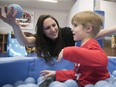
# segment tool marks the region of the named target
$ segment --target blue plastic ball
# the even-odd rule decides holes
[[[92,84],[87,84],[87,85],[83,87],[94,87],[94,85]]]
[[[116,80],[113,84],[115,87],[116,87]]]
[[[95,87],[103,87],[109,84],[108,82],[104,80],[102,80],[98,81],[95,85]]]
[[[21,6],[17,4],[11,4],[8,6],[8,10],[10,10],[12,6],[14,9],[14,11],[17,11],[16,18],[21,18],[23,14],[23,10]]]
[[[115,69],[112,73],[113,76],[116,77],[116,71]]]
[[[44,77],[44,76],[40,76],[39,78],[38,76],[37,83],[39,86],[44,80],[45,82]]]
[[[36,83],[35,79],[33,77],[30,77],[26,78],[24,82],[27,84],[30,83]]]
[[[114,85],[112,84],[108,84],[108,85],[103,86],[105,87],[114,87]]]
[[[55,85],[62,83],[58,81],[55,81],[53,82],[48,86],[51,87],[55,87]]]
[[[14,84],[14,87],[16,87],[20,85],[24,84],[24,81],[20,80],[18,82],[17,80]]]
[[[78,86],[77,82],[71,79],[68,80],[64,82],[67,86],[68,87],[78,87]]]
[[[49,87],[67,87],[67,85],[63,83],[60,82],[60,83],[52,85],[53,86],[50,85]]]
[[[114,77],[112,83],[113,85],[115,83],[116,85],[116,77]]]
[[[6,84],[1,87],[12,87],[14,86],[10,84]]]
[[[107,81],[107,82],[112,84],[114,79],[112,78],[108,78],[104,80]]]
[[[25,87],[38,87],[38,85],[31,83],[27,84],[26,83]]]
[[[16,87],[26,87],[26,85],[24,84],[20,85]]]

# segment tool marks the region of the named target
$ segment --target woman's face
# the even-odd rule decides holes
[[[43,25],[44,29],[43,30],[45,35],[52,40],[55,40],[58,36],[58,32],[59,32],[57,23],[51,18],[48,18],[44,20]]]

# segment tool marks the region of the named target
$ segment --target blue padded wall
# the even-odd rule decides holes
[[[16,81],[23,80],[24,80],[28,77],[32,77],[36,79],[37,81],[37,79],[40,75],[40,71],[47,69],[48,70],[52,70],[67,69],[73,69],[74,63],[70,62],[66,60],[62,60],[61,62],[57,63],[55,58],[55,60],[54,60],[52,64],[47,64],[44,59],[40,58],[34,58],[30,57],[32,58],[28,57],[29,58],[25,57],[22,57],[17,60],[17,58],[18,57],[13,57],[9,59],[8,60],[8,61],[4,62],[1,62],[0,60],[0,87],[3,85],[8,83],[13,85]],[[7,58],[3,58],[3,60],[7,60],[7,59]],[[15,58],[16,60],[14,60]]]
[[[26,48],[25,47],[20,45],[16,38],[12,38],[10,33],[8,34],[7,47],[7,54],[9,57],[18,56],[26,56],[27,55]]]

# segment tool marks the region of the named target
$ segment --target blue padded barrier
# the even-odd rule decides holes
[[[19,80],[23,80],[28,76],[29,68],[30,68],[29,65],[32,64],[30,63],[35,61],[31,59],[23,60],[18,59],[20,60],[15,59],[17,60],[14,60],[10,61],[12,60],[4,61],[0,62],[0,80],[1,78],[0,83],[0,87],[4,84],[8,83],[12,84],[17,81]],[[6,60],[7,60],[7,58],[3,58]]]
[[[28,77],[30,77],[30,76],[35,78],[37,81],[38,76],[39,77],[41,69],[42,70],[46,70],[44,69],[51,70],[67,69],[73,69],[74,63],[70,62],[66,60],[62,60],[61,62],[57,63],[55,58],[52,64],[45,64],[47,63],[43,60],[45,59],[34,57],[36,58],[32,57],[15,57],[9,58],[11,57],[3,58],[5,57],[1,58],[0,59],[0,87],[5,84],[8,84],[6,83],[12,84],[19,80],[24,80]],[[109,72],[111,72],[112,73],[115,69],[116,71],[116,57],[109,56],[108,68]]]
[[[16,56],[27,56],[26,48],[25,47],[20,45],[16,38],[12,38],[10,33],[8,34],[7,45],[7,56],[11,57]]]
[[[45,59],[40,58],[24,57],[18,58],[20,57],[16,58],[18,57],[14,57],[10,58],[0,58],[0,87],[5,84],[10,83],[8,84],[12,84],[19,80],[24,80],[28,77],[34,77],[37,81],[38,76],[39,77],[41,69],[42,70],[46,70],[44,69],[51,70],[66,69],[73,69],[74,63],[70,62],[66,60],[62,60],[62,61],[58,63],[57,64],[55,59],[55,61],[52,65],[48,64],[45,64],[47,63],[43,60]]]
[[[116,70],[116,57],[110,56],[109,55],[108,65],[108,69],[111,74],[112,74],[113,71]]]
[[[70,70],[68,69],[73,69],[74,65],[75,64],[66,60],[62,60],[61,62],[57,63],[55,58],[53,65],[52,63],[52,65],[48,64],[46,64],[46,62],[42,59],[35,59],[35,72],[34,77],[36,80],[40,74],[40,71],[47,69],[50,70],[56,70],[65,69]],[[40,68],[41,67],[36,67],[37,66],[43,66]]]

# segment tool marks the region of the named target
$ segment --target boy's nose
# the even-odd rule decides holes
[[[71,28],[71,32],[72,31],[75,29]]]

